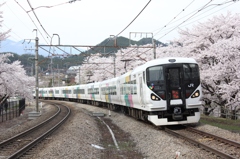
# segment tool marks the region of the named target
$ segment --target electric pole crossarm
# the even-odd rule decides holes
[[[81,53],[82,53],[82,51],[75,47],[72,47],[75,49]]]
[[[57,46],[56,45],[57,48],[68,55],[70,55],[70,54]]]
[[[54,53],[51,52],[43,47],[39,46],[40,48],[49,53],[53,55]]]

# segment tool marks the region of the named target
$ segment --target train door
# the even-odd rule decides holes
[[[186,104],[186,100],[184,94],[184,85],[182,77],[183,77],[182,73],[181,72],[182,68],[179,64],[179,66],[175,65],[175,67],[167,67],[165,71],[166,71],[167,78],[166,82],[167,98],[167,107],[170,112],[173,113],[173,119],[177,120],[181,120],[182,119],[182,115],[181,115]]]
[[[143,95],[143,87],[142,80],[143,82],[142,77],[139,77],[139,83],[140,95],[139,95],[141,107],[144,107],[144,103],[143,98],[144,98]]]

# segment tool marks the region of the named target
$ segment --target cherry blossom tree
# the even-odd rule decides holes
[[[14,55],[7,53],[5,54],[0,54],[0,98],[0,103],[5,102],[8,97],[12,96],[19,95],[26,98],[32,99],[32,92],[34,84],[34,80],[35,81],[33,77],[27,77],[26,72],[23,67],[20,63],[20,61],[16,61],[12,63],[10,63],[9,57]],[[0,32],[0,41],[1,41],[7,38],[10,31],[9,29],[8,31],[4,32]],[[0,18],[2,19],[2,12],[0,12]],[[0,28],[1,26],[2,21],[0,21]]]
[[[20,61],[16,61],[12,63],[8,63],[10,62],[9,57],[14,55],[7,53],[5,54],[0,54],[0,96],[3,97],[18,96],[16,95],[21,96],[30,99],[32,99],[32,92],[35,81],[36,80],[32,77],[28,77],[26,74],[26,72],[23,67],[20,63]]]
[[[99,53],[95,54],[92,55],[87,58],[86,59],[84,63],[81,67],[82,72],[81,70],[80,76],[82,83],[86,82],[85,83],[89,82],[89,75],[91,80],[92,81],[102,81],[107,79],[114,78],[114,71],[116,77],[121,76],[121,75],[130,71],[137,66],[141,65],[150,60],[154,58],[153,57],[152,50],[148,48],[141,49],[137,48],[127,48],[125,49],[119,50],[117,53],[113,54],[114,53],[104,55]],[[78,81],[79,77],[79,76],[78,72],[74,80]],[[150,52],[151,56],[148,55]],[[115,72],[114,70],[115,67]]]

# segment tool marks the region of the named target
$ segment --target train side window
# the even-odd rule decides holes
[[[137,87],[136,80],[134,80],[133,83],[133,94],[137,94]]]

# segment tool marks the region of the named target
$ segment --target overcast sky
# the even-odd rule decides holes
[[[231,0],[152,0],[148,4],[149,0],[83,0],[70,3],[66,0],[0,0],[1,3],[6,2],[0,9],[3,13],[3,24],[0,30],[2,32],[11,29],[9,40],[18,41],[25,39],[34,39],[37,33],[32,29],[38,29],[37,35],[39,38],[41,44],[50,44],[51,38],[53,44],[58,44],[58,36],[52,34],[59,34],[61,45],[96,45],[111,35],[117,35],[129,38],[131,32],[143,32],[152,33],[155,39],[166,43],[178,37],[177,28],[185,29],[186,27],[191,28],[192,25],[196,25],[201,21],[205,21],[213,16],[222,14],[226,15],[227,12],[236,13],[240,11],[240,4],[239,0],[235,3]],[[151,37],[151,34],[141,34],[143,35],[131,33],[131,40],[138,40],[143,37]],[[37,20],[30,7],[28,1],[29,1],[34,10],[38,20]],[[212,5],[214,4],[223,4],[221,5]],[[203,9],[205,5],[209,6]]]

